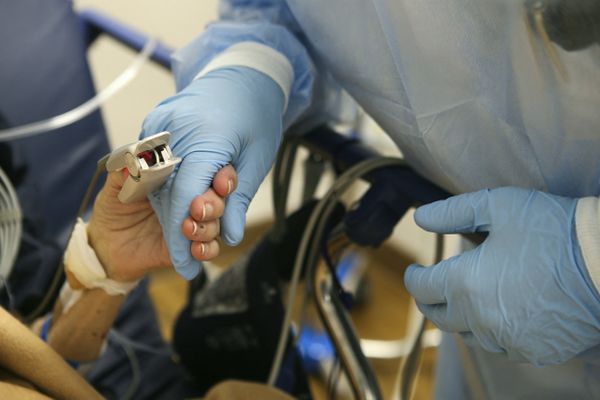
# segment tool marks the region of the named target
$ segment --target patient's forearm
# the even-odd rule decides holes
[[[107,272],[108,258],[102,250],[102,246],[94,246],[94,241],[92,237],[88,237],[86,225],[82,220],[78,220],[71,237],[64,258],[64,262],[67,281],[61,291],[60,298],[56,303],[47,337],[48,344],[67,360],[78,362],[90,362],[98,358],[106,339],[107,335],[128,292],[135,287],[136,282],[116,282]]]
[[[103,289],[84,290],[81,298],[64,314],[62,304],[58,301],[53,314],[53,319],[48,338],[49,345],[66,359],[79,362],[86,362],[95,360],[98,356],[108,333],[125,298],[123,295],[110,296]]]
[[[47,400],[51,399],[51,398],[33,389],[26,387],[13,383],[0,381],[0,398],[5,399],[35,400]]]
[[[53,398],[86,399],[97,399],[101,397],[88,383],[71,368],[65,362],[60,356],[53,351],[26,327],[0,307],[0,368],[5,371],[17,376],[30,383]],[[22,398],[19,396],[13,397],[0,395],[1,399]],[[15,389],[5,385],[2,390]],[[11,381],[4,376],[4,381]]]
[[[11,399],[34,400],[47,400],[51,398],[36,390],[32,384],[21,378],[1,368],[0,369],[0,399]]]

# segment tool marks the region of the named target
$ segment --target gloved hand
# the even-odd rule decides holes
[[[180,92],[159,104],[145,119],[141,136],[145,137],[165,130],[171,132],[171,147],[174,154],[184,159],[175,173],[162,188],[149,196],[152,205],[159,217],[173,264],[179,273],[187,279],[192,279],[199,272],[200,262],[193,257],[190,250],[191,243],[181,234],[182,223],[188,214],[189,207],[194,197],[203,193],[209,188],[216,172],[230,162],[238,173],[238,188],[228,199],[222,220],[221,236],[226,244],[235,245],[243,238],[246,209],[273,163],[281,138],[284,107],[284,95],[282,90],[270,77],[247,67],[228,67],[212,71],[191,83]]]
[[[444,233],[489,232],[488,236],[480,246],[427,268],[417,265],[409,266],[404,278],[407,289],[415,298],[422,313],[442,330],[459,333],[469,344],[479,344],[489,352],[505,352],[511,360],[528,361],[537,365],[562,363],[600,342],[600,298],[587,272],[576,237],[574,216],[577,200],[552,195],[541,192],[508,187],[469,193],[421,207],[414,213],[417,224],[428,231]]]

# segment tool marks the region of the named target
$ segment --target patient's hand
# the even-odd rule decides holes
[[[120,203],[117,196],[127,176],[120,172],[113,172],[108,174],[107,180],[95,202],[92,216],[87,229],[90,243],[106,271],[109,278],[121,281],[132,281],[140,278],[152,269],[173,267],[158,219],[148,200],[127,204]],[[225,197],[235,190],[237,179],[233,166],[225,166],[215,176],[211,189],[194,199],[190,207],[190,216],[182,224],[182,232],[191,242],[192,255],[199,260],[209,260],[219,255],[219,245],[216,239],[220,232],[219,218],[223,215]]]

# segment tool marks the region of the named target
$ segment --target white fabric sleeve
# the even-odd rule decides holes
[[[598,292],[600,292],[600,200],[596,197],[588,197],[579,199],[576,210],[576,228],[577,236],[584,260],[591,278]]]
[[[291,89],[294,79],[294,72],[291,64],[287,58],[281,53],[268,46],[257,42],[245,41],[231,46],[211,60],[194,78],[194,80],[198,79],[212,71],[229,66],[242,66],[254,69],[265,74],[274,80],[282,90],[284,95],[284,113],[287,107]]]
[[[78,218],[64,255],[64,265],[66,270],[72,273],[81,284],[88,289],[97,288],[103,289],[108,295],[126,295],[137,286],[139,281],[129,282],[121,282],[109,279],[94,250],[88,243],[87,230],[87,224],[80,218]]]

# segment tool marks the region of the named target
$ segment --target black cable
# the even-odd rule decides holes
[[[337,397],[337,390],[338,384],[341,374],[341,365],[338,357],[336,356],[333,361],[333,362],[328,378],[327,386],[328,392],[328,399],[333,400]]]
[[[283,141],[273,169],[273,176],[272,193],[274,212],[274,223],[271,232],[271,237],[273,241],[278,242],[283,236],[285,232],[287,199],[288,200],[290,180],[293,169],[298,146],[298,138],[287,134]]]
[[[345,306],[348,310],[352,307],[354,298],[352,294],[345,290],[341,283],[337,274],[336,263],[334,263],[329,252],[328,240],[321,240],[321,254],[324,261],[329,271],[332,278],[334,289],[337,293]],[[324,237],[328,237],[327,232]]]
[[[312,214],[304,234],[298,251],[288,295],[287,309],[282,325],[281,333],[268,381],[270,385],[274,384],[280,369],[291,322],[293,303],[301,270],[307,271],[307,276],[311,276],[311,272],[315,269],[319,259],[320,242],[326,229],[326,224],[334,210],[340,197],[351,184],[375,169],[386,167],[404,165],[403,161],[396,158],[380,157],[360,162],[342,174],[323,198],[319,202]]]

